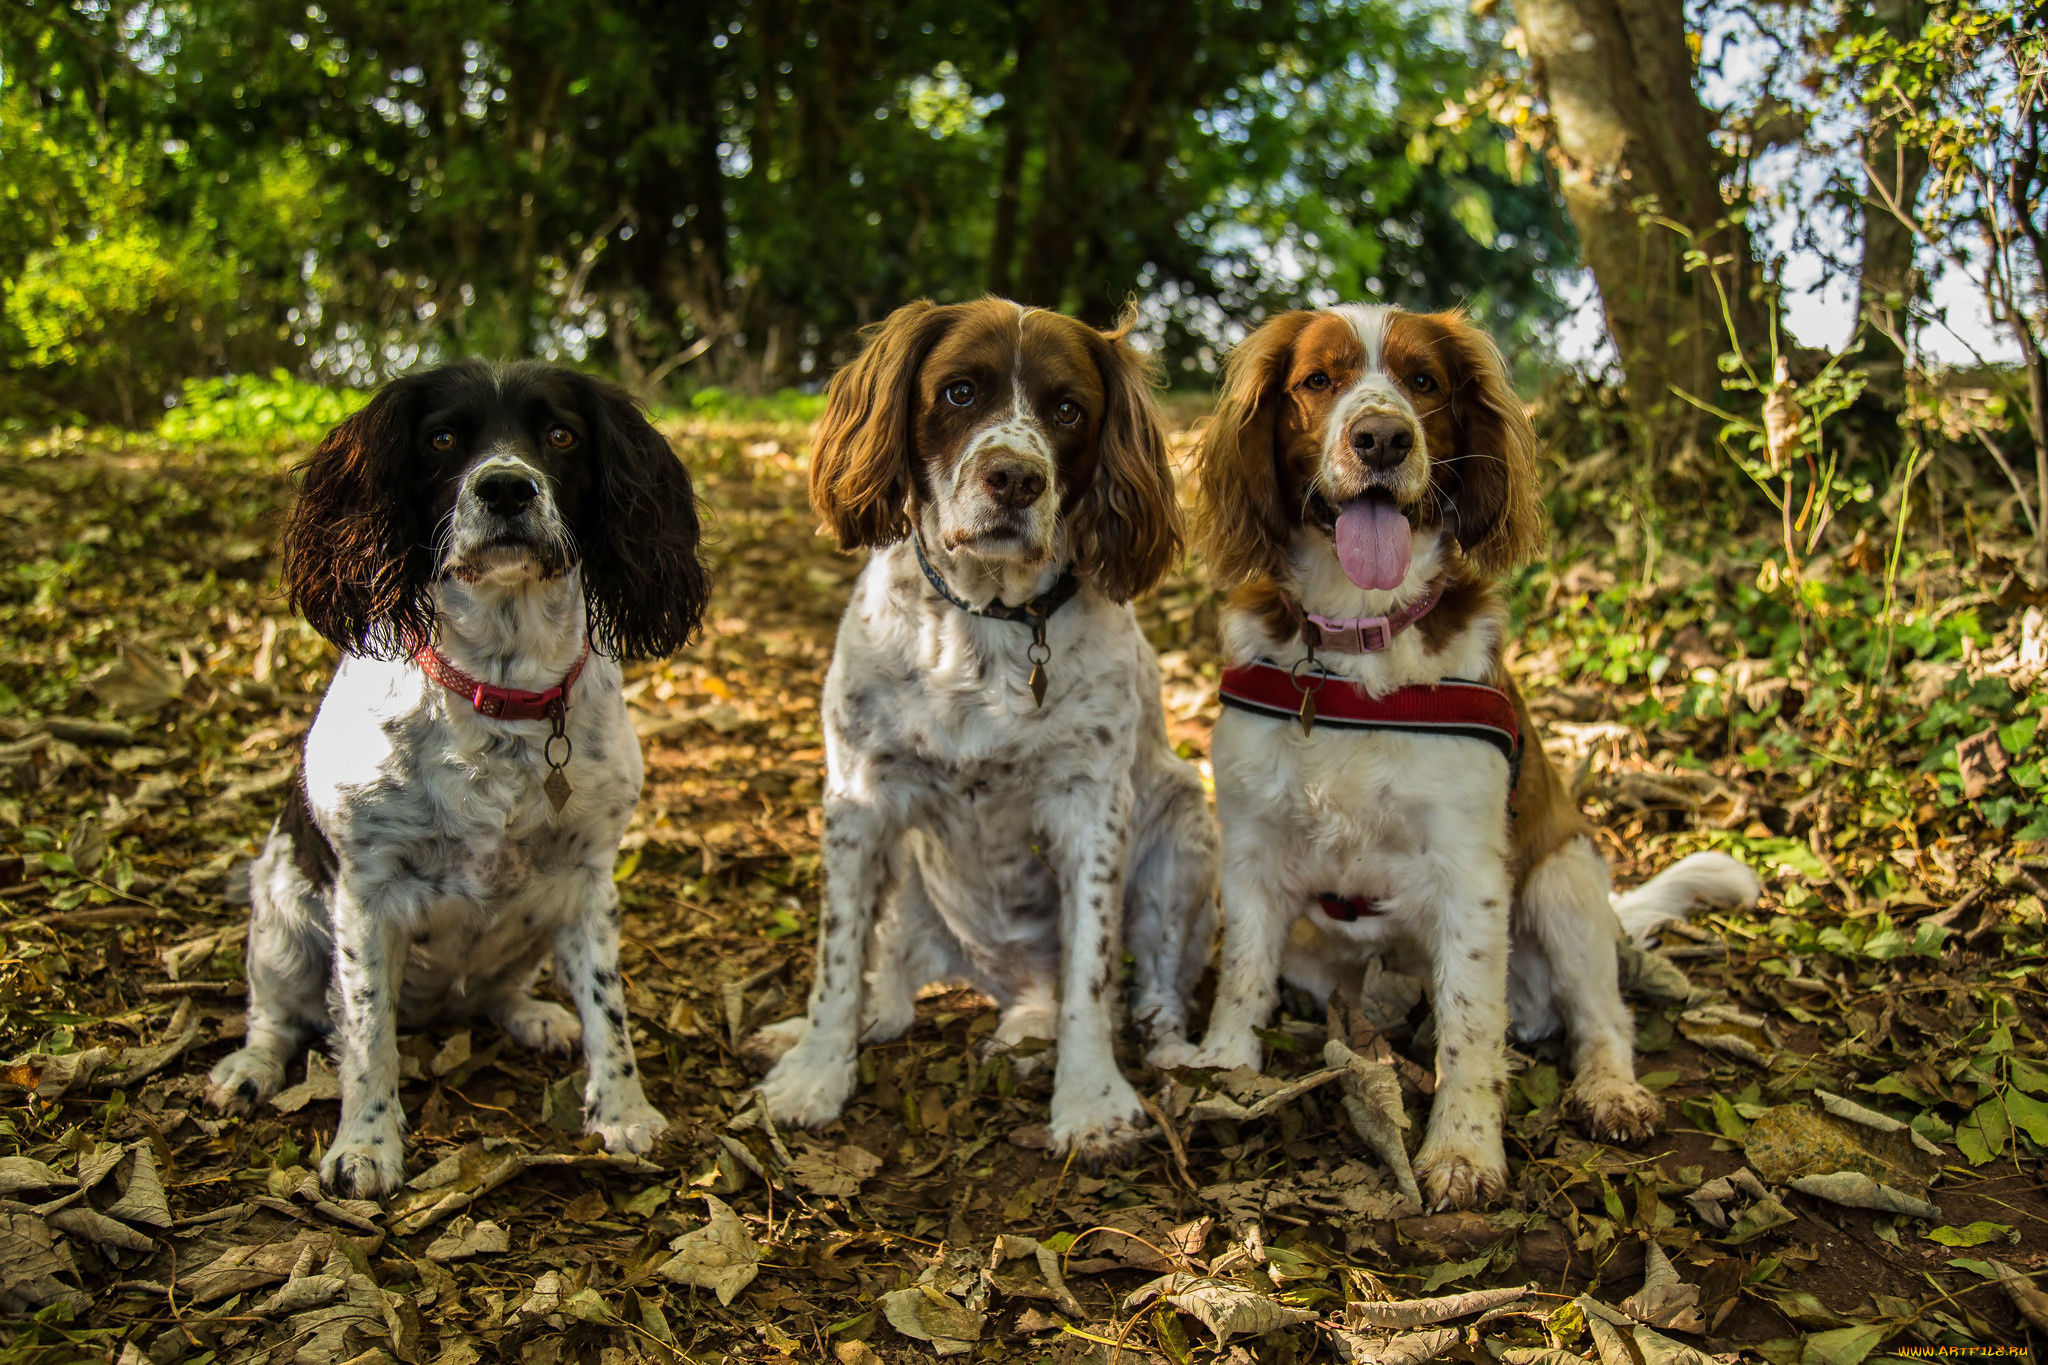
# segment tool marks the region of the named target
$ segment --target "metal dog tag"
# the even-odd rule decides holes
[[[571,795],[573,789],[563,770],[558,768],[551,770],[543,785],[543,790],[551,805],[553,811],[557,816],[562,811]]]

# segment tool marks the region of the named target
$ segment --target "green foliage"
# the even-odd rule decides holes
[[[791,423],[809,424],[822,415],[825,405],[824,394],[808,394],[789,388],[764,395],[748,395],[715,385],[702,388],[691,395],[686,407],[692,414],[715,420],[772,424]]]
[[[10,280],[3,351],[27,384],[133,424],[184,377],[288,367],[365,384],[416,361],[454,352],[565,356],[608,365],[648,397],[709,385],[756,393],[813,380],[843,356],[855,330],[906,299],[1004,293],[1109,324],[1128,298],[1144,301],[1146,329],[1199,382],[1236,321],[1310,297],[1381,297],[1435,308],[1465,301],[1509,334],[1556,314],[1544,269],[1567,255],[1542,177],[1510,168],[1495,130],[1439,120],[1445,100],[1487,62],[1501,26],[1446,0],[1396,8],[1333,0],[1298,7],[1148,0],[1134,8],[874,1],[767,12],[735,0],[669,12],[622,4],[343,1],[312,9],[275,0],[210,0],[138,11],[70,0],[23,0],[0,29],[0,134],[35,145],[0,149],[0,196],[24,209],[0,227],[0,277]],[[120,392],[111,401],[83,378],[111,369]]]
[[[288,314],[324,279],[310,258],[320,199],[311,159],[298,149],[277,150],[230,175],[212,172],[175,133],[176,118],[155,75],[107,59],[107,44],[120,36],[118,19],[98,6],[59,22],[31,4],[0,21],[0,363],[48,404],[131,425],[146,424],[181,376],[275,362],[292,354]]]
[[[331,388],[298,379],[279,368],[268,375],[185,381],[180,402],[157,425],[158,434],[174,443],[191,444],[225,441],[312,442],[363,405],[369,396],[365,391]]]

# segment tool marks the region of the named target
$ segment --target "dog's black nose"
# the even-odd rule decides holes
[[[1356,455],[1368,468],[1385,469],[1401,464],[1413,449],[1415,438],[1413,429],[1404,418],[1386,415],[1374,415],[1362,418],[1352,425],[1348,433],[1349,444]]]
[[[1039,500],[1046,488],[1046,479],[1038,467],[1019,461],[1003,461],[990,466],[981,477],[989,495],[998,505],[1015,510],[1027,509]]]
[[[475,483],[475,494],[488,510],[494,514],[506,517],[516,516],[526,510],[538,497],[539,489],[530,476],[510,471],[495,471],[484,476]]]

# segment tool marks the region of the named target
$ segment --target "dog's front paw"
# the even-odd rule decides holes
[[[406,1180],[402,1136],[394,1130],[387,1134],[363,1134],[347,1137],[339,1136],[321,1164],[321,1181],[328,1190],[342,1197],[375,1200],[397,1190]]]
[[[1628,1143],[1644,1140],[1656,1132],[1665,1112],[1662,1101],[1633,1079],[1609,1073],[1589,1073],[1579,1076],[1565,1094],[1563,1108],[1594,1140]]]
[[[286,1062],[274,1053],[259,1048],[244,1048],[221,1060],[210,1072],[205,1097],[213,1108],[224,1114],[247,1114],[278,1091],[285,1079]]]
[[[1163,1070],[1195,1065],[1198,1052],[1195,1046],[1184,1038],[1175,1037],[1162,1040],[1152,1046],[1145,1059],[1154,1068]]]
[[[757,1086],[766,1102],[770,1116],[776,1123],[808,1127],[821,1126],[838,1118],[853,1090],[857,1073],[853,1056],[830,1056],[825,1049],[811,1046],[816,1034],[812,1033],[782,1057]]]
[[[1460,1139],[1438,1141],[1434,1135],[1426,1139],[1417,1153],[1414,1168],[1425,1208],[1433,1212],[1468,1208],[1499,1200],[1507,1189],[1508,1172],[1497,1126],[1487,1133],[1469,1134]]]
[[[798,1016],[759,1028],[742,1042],[739,1051],[742,1059],[758,1069],[765,1071],[799,1044],[809,1032],[810,1022],[806,1015]]]
[[[1056,1081],[1049,1130],[1052,1151],[1057,1154],[1069,1153],[1088,1163],[1100,1163],[1124,1155],[1136,1144],[1146,1127],[1146,1114],[1137,1093],[1119,1074],[1108,1083],[1079,1084],[1063,1092]]]
[[[601,1136],[607,1151],[643,1155],[651,1150],[669,1123],[665,1117],[644,1099],[607,1106],[603,1101],[593,1107],[587,1118],[586,1132]]]
[[[582,1024],[572,1011],[556,1003],[524,996],[492,1012],[492,1020],[520,1046],[538,1052],[569,1053],[582,1039]]]
[[[1247,1031],[1239,1034],[1208,1038],[1195,1050],[1189,1065],[1227,1070],[1248,1066],[1256,1070],[1262,1069],[1263,1058],[1262,1048],[1256,1035]]]

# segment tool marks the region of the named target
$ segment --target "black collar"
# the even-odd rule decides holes
[[[985,607],[975,607],[954,594],[929,561],[922,543],[921,531],[913,529],[913,548],[920,567],[931,586],[951,604],[973,615],[1037,626],[1077,594],[1081,584],[1070,566],[1045,593],[1020,606],[1010,606],[998,598]]]

